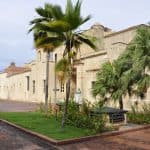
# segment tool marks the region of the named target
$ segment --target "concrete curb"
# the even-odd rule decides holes
[[[77,138],[66,140],[55,140],[46,136],[42,135],[43,134],[37,133],[32,131],[21,127],[15,124],[9,122],[5,120],[0,119],[0,122],[2,122],[13,127],[17,128],[17,129],[22,131],[33,136],[37,136],[36,137],[46,141],[47,142],[56,146],[59,146],[69,144],[80,142],[82,142],[95,139],[98,138],[104,138],[112,136],[116,136],[122,134],[128,133],[131,132],[138,131],[150,128],[150,125],[145,125],[141,127],[135,127],[131,129],[127,129],[120,131],[115,131],[99,134],[91,136],[81,137],[82,138]]]

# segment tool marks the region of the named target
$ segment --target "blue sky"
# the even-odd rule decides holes
[[[27,34],[29,27],[29,21],[33,19],[33,18],[37,16],[34,10],[36,7],[43,6],[45,2],[60,4],[64,9],[67,0],[12,0],[14,1],[8,0],[1,0],[0,3],[0,70],[8,66],[10,62],[15,61],[17,65],[21,65],[26,62],[28,62],[35,58],[35,51],[33,45],[32,34]],[[96,22],[98,22],[113,29],[114,30],[118,30],[126,28],[130,26],[148,22],[150,19],[150,0],[83,0],[82,11],[83,16],[90,14],[92,15],[92,19],[83,27],[86,28],[90,28],[90,26]],[[75,1],[77,0],[72,0]]]

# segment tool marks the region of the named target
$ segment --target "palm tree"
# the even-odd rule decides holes
[[[148,72],[150,68],[150,27],[145,25],[145,26],[140,27],[137,29],[137,33],[135,37],[127,47],[126,51],[121,55],[117,61],[118,62],[122,62],[121,66],[123,71],[126,72],[126,76],[128,76],[128,84],[130,84],[131,85],[128,91],[130,91],[129,94],[137,94],[135,95],[142,97],[140,98],[144,98],[146,92],[150,85],[150,76],[148,73]]]
[[[99,96],[101,101],[104,103],[108,101],[109,100],[119,101],[119,105],[120,109],[123,109],[123,102],[122,98],[124,94],[125,96],[126,90],[126,85],[123,83],[126,83],[124,76],[123,75],[121,79],[121,76],[122,72],[121,72],[119,67],[117,63],[115,62],[113,63],[107,62],[103,64],[101,69],[99,71],[97,75],[97,78],[93,88],[92,91],[94,97]]]
[[[66,120],[68,108],[68,103],[70,95],[70,85],[71,81],[72,69],[74,57],[74,55],[76,55],[80,49],[80,44],[84,43],[88,45],[92,48],[94,49],[96,48],[91,39],[87,36],[82,33],[79,29],[79,27],[88,21],[91,17],[89,16],[85,17],[85,18],[81,17],[81,4],[82,4],[80,0],[77,1],[75,5],[74,6],[71,0],[67,0],[67,4],[66,7],[65,12],[63,12],[60,6],[56,5],[49,4],[45,4],[45,7],[36,9],[36,11],[40,16],[40,18],[35,19],[30,23],[34,26],[29,30],[34,32],[34,37],[35,47],[38,48],[43,48],[47,51],[51,50],[55,50],[58,46],[63,45],[65,46],[63,54],[63,59],[67,60],[68,64],[67,74],[66,89],[66,96],[64,113],[62,121],[62,127],[63,129]]]
[[[114,100],[118,100],[119,101],[120,109],[123,109],[123,104],[122,97],[126,95],[127,94],[131,95],[135,94],[143,98],[147,90],[150,86],[150,74],[149,76],[148,71],[150,68],[150,30],[149,26],[145,26],[137,29],[137,33],[135,37],[127,47],[125,51],[117,60],[112,63],[108,62],[104,64],[98,73],[96,83],[93,88],[93,95],[95,96],[99,95],[102,101]]]

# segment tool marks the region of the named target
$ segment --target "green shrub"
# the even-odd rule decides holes
[[[42,113],[45,112],[45,106],[43,102],[42,101],[39,105],[38,111]]]
[[[145,114],[149,114],[150,116],[150,104],[145,104],[145,102],[142,106],[142,109]]]
[[[85,128],[93,132],[94,133],[99,133],[105,130],[104,127],[105,129],[105,121],[102,115],[96,116],[90,116],[90,112],[91,108],[90,105],[91,105],[88,101],[84,101],[82,105],[80,105],[76,103],[72,100],[70,100],[68,110],[67,124],[72,125],[79,128]]]
[[[45,113],[45,105],[42,101],[39,105],[38,110],[39,112],[44,113]],[[50,102],[48,105],[48,114],[51,114],[52,112],[52,104]]]
[[[139,108],[132,106],[132,111],[128,113],[128,121],[133,123],[140,124],[150,124],[150,104],[143,104],[142,107],[142,109],[140,110],[137,109]]]

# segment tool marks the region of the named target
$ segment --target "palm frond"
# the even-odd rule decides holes
[[[60,60],[56,63],[55,69],[56,73],[56,74],[60,82],[64,82],[67,77],[68,77],[68,73],[70,69],[70,65],[69,61],[65,58],[64,58]]]
[[[58,21],[52,21],[46,24],[47,28],[48,27],[55,32],[66,32],[70,30],[71,28],[69,23],[61,20],[56,20]]]
[[[57,37],[47,37],[45,38],[38,38],[35,42],[35,47],[37,48],[48,47],[48,46],[52,49],[54,49],[58,47],[62,44],[62,39]]]
[[[76,29],[83,24],[88,21],[91,17],[90,15],[84,18],[81,16],[81,7],[82,1],[78,0],[75,4],[74,6],[71,0],[68,0],[67,3],[65,14],[64,20],[68,22],[71,26],[71,30],[75,30]]]
[[[137,86],[138,84],[137,90],[137,94],[142,93],[146,93],[148,89],[150,86],[150,76],[148,75],[144,75],[141,79],[141,81],[140,79],[138,83]]]
[[[40,17],[48,18],[52,18],[52,16],[50,12],[45,10],[44,8],[40,7],[39,7],[35,9],[38,15],[42,16]]]
[[[30,20],[30,25],[31,25],[43,22],[50,21],[48,18],[37,18],[35,19],[31,21]]]
[[[63,12],[60,6],[58,5],[52,5],[48,3],[46,3],[45,6],[45,10],[50,13],[53,19],[62,19],[64,16]]]
[[[76,34],[77,39],[82,43],[84,43],[91,47],[92,49],[97,50],[97,48],[95,44],[94,43],[93,39],[87,38],[83,35],[81,34]]]
[[[73,9],[73,4],[71,0],[67,0],[67,6],[66,4],[65,14],[72,14],[72,12],[74,8]]]
[[[51,32],[55,33],[59,33],[68,31],[69,28],[70,30],[70,25],[67,23],[63,21],[50,21],[52,22],[44,23],[38,23],[33,26],[29,31],[30,32],[34,30],[35,29],[39,31]]]
[[[93,17],[90,15],[86,16],[88,17],[82,18],[81,25],[82,25],[91,19]]]

